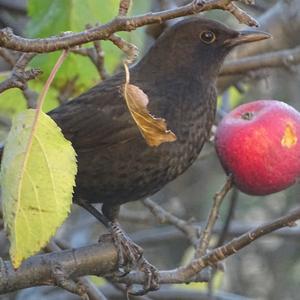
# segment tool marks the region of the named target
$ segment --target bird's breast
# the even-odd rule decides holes
[[[164,152],[163,146],[169,149],[162,156],[168,157],[168,165],[166,177],[170,180],[172,180],[184,172],[197,158],[205,142],[208,140],[210,131],[214,121],[216,106],[216,100],[213,92],[204,100],[200,99],[197,106],[195,99],[193,104],[189,103],[181,105],[181,117],[177,118],[175,127],[171,122],[172,127],[177,137],[177,141],[173,143],[162,145],[161,151]]]
[[[123,203],[136,200],[153,194],[185,171],[196,159],[208,137],[210,129],[214,120],[216,101],[214,89],[209,92],[196,92],[187,93],[186,89],[177,89],[176,93],[165,93],[155,94],[155,89],[147,90],[140,86],[150,97],[149,110],[156,116],[165,118],[168,126],[177,136],[177,141],[170,143],[164,143],[157,147],[149,147],[138,131],[135,138],[122,143],[116,143],[100,151],[83,151],[78,153],[79,168],[76,193],[92,202],[115,203]]]

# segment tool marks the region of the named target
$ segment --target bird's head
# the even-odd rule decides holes
[[[163,68],[169,72],[181,70],[181,72],[192,72],[196,75],[199,71],[216,76],[227,54],[236,46],[242,44],[268,39],[271,35],[267,33],[258,31],[237,31],[229,28],[218,22],[204,18],[196,17],[192,17],[177,23],[160,36],[143,60],[149,64],[156,66],[161,70]]]

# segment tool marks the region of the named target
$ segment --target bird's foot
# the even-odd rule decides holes
[[[125,273],[128,273],[132,268],[136,266],[138,261],[140,260],[143,255],[143,249],[132,241],[126,234],[119,225],[118,223],[113,223],[111,227],[111,233],[113,241],[114,244],[118,252],[118,259],[119,269],[124,269]]]
[[[139,262],[139,270],[145,274],[145,280],[142,288],[138,289],[131,289],[133,288],[128,289],[128,294],[136,296],[141,296],[151,291],[154,291],[159,289],[159,284],[158,271],[156,267],[151,264],[142,256]]]
[[[158,277],[158,270],[146,260],[143,256],[143,249],[132,241],[121,228],[118,223],[113,223],[111,227],[111,233],[114,244],[118,252],[118,267],[120,271],[121,269],[121,273],[115,275],[120,276],[124,276],[130,272],[134,268],[138,269],[145,274],[145,281],[142,289],[136,290],[128,289],[128,293],[132,295],[141,295],[145,294],[150,291],[156,290],[159,288]]]

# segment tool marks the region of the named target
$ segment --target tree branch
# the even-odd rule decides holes
[[[101,292],[88,277],[83,277],[79,278],[75,279],[77,280],[72,281],[74,287],[75,287],[72,291],[71,288],[67,289],[63,286],[59,286],[73,293],[77,294],[82,297],[86,297],[87,296],[89,300],[107,300],[107,299]],[[60,242],[60,247],[55,241],[51,241],[47,246],[46,249],[50,252],[61,251],[62,249],[69,249],[65,242]],[[62,246],[63,244],[64,248],[62,248],[61,244]]]
[[[128,42],[115,34],[112,34],[108,39],[115,45],[120,49],[127,55],[127,60],[126,58],[127,63],[131,63],[137,58],[138,54],[138,48],[133,44]]]
[[[97,40],[108,39],[116,32],[121,31],[131,31],[139,27],[146,25],[163,22],[167,20],[185,16],[197,14],[204,11],[215,9],[230,10],[230,3],[234,0],[195,0],[186,5],[168,10],[131,17],[117,17],[106,24],[93,27],[82,32],[76,33],[65,34],[61,36],[37,39],[30,39],[21,37],[14,34],[10,28],[5,28],[0,31],[0,47],[25,52],[29,52],[46,53],[69,48]],[[234,16],[242,23],[252,26],[258,26],[258,23],[250,16],[241,10],[239,10],[234,12]],[[248,3],[250,1],[242,1]]]
[[[207,249],[209,245],[210,238],[216,221],[218,216],[220,207],[225,197],[232,187],[233,185],[232,176],[229,176],[226,180],[226,181],[221,190],[214,195],[212,207],[209,214],[206,224],[205,228],[201,231],[199,242],[196,249],[195,258],[198,258],[204,255],[205,255]]]
[[[179,218],[170,213],[154,202],[150,199],[148,198],[144,200],[143,199],[143,203],[152,213],[159,221],[161,223],[166,223],[174,225],[175,227],[185,234],[193,246],[194,245],[196,248],[200,234],[200,228],[191,224],[190,223]]]
[[[115,270],[117,262],[117,253],[114,247],[111,243],[102,243],[100,244],[92,245],[73,250],[68,250],[33,256],[24,262],[19,269],[15,270],[14,269],[9,261],[0,261],[0,294],[9,292],[24,288],[41,285],[55,285],[55,281],[53,277],[53,273],[52,269],[55,264],[59,263],[70,279],[75,279],[81,276],[90,275],[96,275],[103,276],[109,274]]]
[[[280,228],[286,227],[290,227],[295,226],[295,222],[300,218],[300,207],[298,209],[283,217],[260,226],[251,231],[246,233],[239,237],[234,239],[223,246],[216,248],[209,253],[199,259],[195,259],[188,264],[187,266],[178,268],[177,271],[177,277],[182,279],[182,280],[190,278],[211,264],[215,264],[234,254],[241,249],[245,247],[257,239],[276,230]]]
[[[24,288],[40,285],[50,284],[54,284],[54,280],[52,276],[52,266],[58,263],[63,269],[70,279],[86,275],[95,275],[106,276],[115,270],[117,262],[117,253],[114,247],[111,243],[103,243],[75,249],[34,256],[25,261],[18,270],[14,270],[9,261],[2,261],[0,268],[0,294],[9,292]],[[191,277],[195,281],[203,281],[207,275],[203,269],[224,259],[230,256],[259,238],[280,228],[294,226],[296,220],[300,219],[300,207],[294,211],[283,217],[260,226],[220,247],[214,249],[208,254],[198,259],[194,259],[186,266],[172,270],[164,271],[160,271],[158,275],[161,284],[170,283],[182,283],[189,282]],[[118,279],[119,282],[126,283],[143,283],[145,274],[141,272],[132,272],[126,276]]]
[[[163,288],[157,291],[148,293],[149,297],[153,300],[213,300],[253,300],[253,298],[244,297],[236,294],[228,293],[220,291],[214,293],[213,298],[205,292],[199,291],[192,289],[181,289],[178,287],[174,288]],[[112,287],[107,285],[100,288],[106,296],[111,300],[124,300],[124,294],[117,290],[112,288]],[[133,300],[135,298],[129,298]]]
[[[172,242],[188,242],[186,235],[179,231],[173,226],[164,226],[163,228],[161,227],[141,230],[131,234],[132,239],[138,244],[144,247],[151,247],[156,246],[160,244],[166,244]],[[230,238],[236,237],[245,233],[252,230],[261,224],[244,224],[238,221],[233,221],[227,233],[227,237]],[[298,227],[296,228],[283,228],[270,234],[269,237],[278,237],[286,239],[300,239],[300,228]],[[217,223],[214,228],[213,233],[219,234],[223,231],[223,227],[221,223]],[[196,224],[197,226],[202,227],[206,224],[201,222]]]
[[[221,76],[242,74],[251,71],[264,68],[268,68],[289,67],[300,63],[300,47],[295,47],[297,48],[286,50],[276,51],[258,55],[254,56],[247,57],[236,60],[227,61],[224,65],[220,73]]]
[[[10,77],[0,83],[0,93],[8,89],[13,88],[18,88],[22,90],[24,96],[27,101],[28,107],[35,107],[36,104],[37,94],[29,89],[27,83],[30,80],[34,79],[42,73],[42,71],[38,69],[34,69],[26,70],[25,69],[27,65],[32,59],[36,54],[34,53],[24,53],[19,57],[12,70]],[[6,52],[5,56],[8,57]],[[13,64],[13,60],[11,63]]]
[[[26,82],[36,78],[38,76],[42,73],[42,71],[38,69],[31,69],[21,72],[21,73],[13,71],[12,75],[8,78],[2,82],[0,84],[0,93],[1,93],[8,89],[13,88],[18,88],[22,90],[24,90],[26,85]]]
[[[12,55],[11,51],[7,50],[8,49],[2,48],[0,46],[0,55],[10,66],[14,66],[16,62],[16,58]]]
[[[233,219],[236,206],[238,198],[239,193],[238,189],[234,186],[232,190],[229,207],[225,221],[219,236],[218,240],[216,244],[217,247],[222,246],[226,239],[232,220]]]
[[[231,52],[230,56],[236,60],[251,56],[258,55],[267,52],[298,47],[300,42],[300,36],[298,33],[300,29],[300,14],[296,13],[300,8],[300,1],[296,0],[291,0],[289,1],[279,1],[273,6],[258,18],[262,30],[269,32],[273,37],[273,39],[238,47]],[[221,76],[218,80],[218,92],[221,94],[230,86],[242,80],[244,76]],[[291,27],[291,19],[293,21]]]
[[[131,0],[120,0],[119,9],[119,16],[126,16],[128,11],[131,4]]]

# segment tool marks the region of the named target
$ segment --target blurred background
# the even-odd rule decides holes
[[[275,233],[255,242],[225,261],[225,273],[218,272],[212,284],[193,284],[175,287],[181,290],[217,293],[223,299],[254,299],[291,300],[299,299],[300,289],[300,230],[296,228]],[[119,0],[27,0],[0,0],[0,27],[12,27],[15,33],[27,37],[46,37],[68,31],[82,31],[87,24],[92,25],[109,21],[117,14]],[[205,221],[215,192],[219,190],[226,178],[215,154],[213,143],[208,143],[197,161],[186,173],[151,198],[166,209],[181,218],[201,223]],[[219,109],[216,123],[222,116],[239,104],[258,99],[275,99],[285,101],[300,111],[299,93],[300,89],[300,69],[295,62],[287,60],[286,66],[279,68],[270,68],[249,72],[243,76],[221,76],[219,82]],[[171,226],[160,225],[145,207],[140,202],[126,204],[122,207],[121,222],[123,227],[138,244],[145,248],[145,256],[160,269],[174,268],[192,258],[192,250],[184,236]],[[213,240],[212,247],[218,244],[223,225],[230,218],[231,222],[225,241],[237,236],[257,225],[283,215],[296,206],[300,199],[300,185],[296,184],[285,191],[265,197],[248,196],[236,190],[230,192],[223,204]],[[300,46],[300,0],[257,0],[254,6],[239,5],[260,21],[263,29],[272,33],[274,37],[272,41],[252,46],[247,46],[234,52],[229,60],[249,55],[283,49],[290,49]],[[72,53],[64,63],[51,88],[44,107],[45,112],[79,94],[101,80],[96,68],[87,57]],[[104,230],[100,223],[83,210],[74,206],[71,215],[59,231],[57,237],[66,241],[74,247],[95,243]],[[4,141],[14,115],[27,107],[28,101],[25,93],[17,89],[10,89],[0,95],[0,139]],[[122,37],[138,46],[140,50],[140,57],[166,27],[178,21],[178,19],[160,25],[144,27],[130,33],[120,33]],[[58,288],[46,287],[38,287],[0,296],[0,300],[9,299],[76,299],[79,298]],[[28,89],[33,100],[39,92],[60,53],[40,54],[30,64],[43,70],[43,75],[36,80],[29,82]],[[130,11],[131,15],[171,8],[191,1],[153,0],[133,0],[133,6]],[[109,75],[119,70],[124,54],[109,41],[104,41],[100,43],[103,48],[105,66]],[[211,11],[204,15],[224,22],[235,29],[242,26],[229,14],[222,11]],[[0,79],[4,80],[10,73],[12,66],[10,60],[0,54]],[[8,243],[3,229],[0,233],[0,256],[4,259],[8,259]],[[111,299],[126,299],[113,297],[109,285],[102,279],[92,278],[96,284],[104,287]],[[10,53],[13,62],[17,54]],[[192,292],[189,298],[188,293],[184,299],[192,299]],[[204,299],[216,299],[212,296]]]

